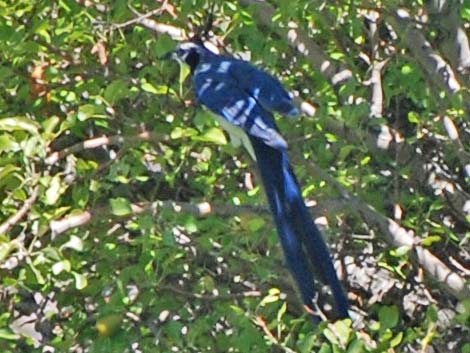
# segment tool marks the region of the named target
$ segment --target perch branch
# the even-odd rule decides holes
[[[71,154],[80,152],[87,149],[91,149],[100,147],[108,145],[114,145],[126,143],[129,144],[133,144],[137,143],[141,141],[159,141],[164,140],[169,138],[165,135],[152,133],[147,131],[145,131],[134,136],[130,136],[126,137],[120,135],[108,136],[103,136],[84,141],[71,146],[59,151],[52,152],[45,160],[46,164],[51,165],[55,164],[58,161]]]
[[[255,290],[236,293],[211,295],[207,295],[191,292],[186,291],[175,286],[167,285],[158,286],[157,291],[162,290],[170,291],[175,294],[190,298],[199,299],[206,301],[231,300],[239,298],[258,297],[262,296],[262,293],[259,291],[255,291]]]
[[[137,215],[146,212],[150,212],[155,213],[163,209],[169,209],[179,213],[189,213],[197,217],[206,217],[213,214],[221,216],[230,216],[239,215],[247,212],[264,213],[268,213],[268,208],[261,206],[237,206],[217,204],[213,205],[207,202],[196,203],[169,201],[157,201],[153,202],[149,202],[130,204],[131,212],[129,216]],[[50,222],[50,229],[54,235],[59,235],[73,228],[79,227],[87,224],[99,215],[100,220],[104,217],[112,216],[112,211],[110,207],[103,206],[93,209],[87,210],[77,214],[71,214],[61,219]]]
[[[6,221],[0,225],[0,234],[5,234],[24,217],[29,211],[35,202],[38,196],[38,187],[36,186],[33,190],[33,191],[30,197],[26,200],[21,208],[13,215]]]
[[[437,282],[451,294],[455,297],[461,299],[470,296],[470,287],[461,276],[454,272],[428,250],[419,245],[419,239],[390,218],[384,216],[368,204],[353,195],[319,167],[312,163],[309,166],[313,173],[328,181],[328,184],[334,186],[340,193],[345,202],[345,206],[356,210],[362,215],[368,224],[381,230],[385,240],[392,245],[398,247],[406,246],[410,248],[415,259],[420,266],[422,266],[431,279]]]
[[[263,25],[272,28],[276,31],[283,37],[287,39],[290,46],[297,50],[309,60],[314,67],[328,79],[333,86],[339,85],[351,79],[353,76],[351,71],[337,64],[324,53],[320,46],[315,43],[306,33],[302,32],[294,22],[290,22],[288,29],[281,28],[273,25],[272,19],[275,14],[275,8],[266,1],[248,0],[239,0],[240,4],[247,7],[252,6],[254,10],[254,14]]]
[[[445,89],[448,93],[453,94],[459,91],[461,87],[452,69],[440,55],[434,50],[421,31],[417,28],[415,24],[411,19],[409,13],[403,9],[399,9],[394,15],[388,16],[388,20],[397,33],[403,37],[408,48],[412,53],[426,73],[441,87]]]

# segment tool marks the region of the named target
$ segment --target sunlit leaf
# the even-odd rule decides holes
[[[74,272],[73,273],[75,280],[75,285],[76,289],[81,290],[88,286],[88,281],[86,277],[84,275]]]
[[[222,129],[214,127],[208,129],[203,135],[195,137],[195,139],[199,140],[213,143],[221,145],[223,145],[227,144],[227,140],[225,134]]]
[[[72,249],[79,252],[83,251],[84,246],[83,243],[82,239],[74,235],[72,235],[69,240],[61,246],[61,249],[65,249],[67,248]]]
[[[4,130],[5,131],[14,131],[21,130],[26,131],[32,134],[38,134],[39,127],[37,123],[29,119],[22,117],[12,117],[0,119],[0,131]]]
[[[127,199],[123,198],[115,198],[109,200],[113,214],[117,216],[124,216],[129,214],[132,213],[132,209],[130,203]]]
[[[17,145],[15,141],[8,135],[6,134],[2,134],[4,135],[0,135],[0,152],[5,151],[11,150],[12,149]]]
[[[70,272],[71,268],[71,265],[69,261],[68,260],[65,260],[57,262],[56,263],[52,265],[52,271],[54,275],[57,275],[64,271],[66,272]]]
[[[4,328],[0,328],[0,339],[11,340],[17,340],[21,338],[21,336],[12,332],[8,329]]]
[[[45,200],[47,204],[52,205],[56,203],[59,198],[61,194],[61,178],[58,174],[51,179],[51,180],[45,194],[46,197]]]
[[[141,85],[142,90],[157,95],[159,95],[168,93],[169,89],[168,86],[162,85],[155,86],[152,84],[148,82],[143,82]]]

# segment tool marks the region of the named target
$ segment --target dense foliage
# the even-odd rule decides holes
[[[0,1],[0,351],[5,352],[369,352],[470,352],[470,129],[469,123],[470,55],[469,43],[470,1],[311,1],[107,0]],[[158,59],[182,40],[205,31],[207,40],[222,52],[252,61],[280,78],[295,95],[304,113],[300,119],[278,118],[278,124],[287,141],[304,194],[329,243],[351,303],[351,319],[314,325],[304,312],[287,271],[253,161],[243,149],[234,147],[211,115],[197,105],[184,67]],[[318,304],[326,319],[334,317],[327,289],[320,293]]]

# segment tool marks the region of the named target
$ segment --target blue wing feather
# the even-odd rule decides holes
[[[258,105],[256,100],[241,89],[230,75],[224,75],[219,73],[212,75],[210,70],[201,72],[196,72],[193,78],[196,90],[196,95],[200,103],[204,105],[215,113],[223,117],[229,122],[243,129],[249,135],[254,136],[262,140],[266,144],[274,148],[283,150],[287,149],[287,144],[283,137],[278,132],[271,114]],[[212,65],[213,70],[217,70],[218,65]]]
[[[239,86],[257,100],[262,107],[268,111],[281,113],[282,115],[295,116],[300,113],[293,103],[291,95],[287,92],[279,81],[274,77],[244,61],[238,60],[234,60],[233,64],[230,71],[231,75],[237,80]]]

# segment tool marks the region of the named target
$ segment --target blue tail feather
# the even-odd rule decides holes
[[[250,140],[253,146],[263,183],[280,238],[287,264],[299,288],[304,303],[309,310],[314,310],[312,301],[315,296],[314,278],[310,270],[309,264],[316,268],[318,272],[322,274],[326,282],[331,288],[336,304],[338,316],[342,318],[348,317],[348,303],[334,269],[328,249],[303,200],[300,188],[289,162],[286,150],[278,150],[268,146],[258,139],[251,136]]]

